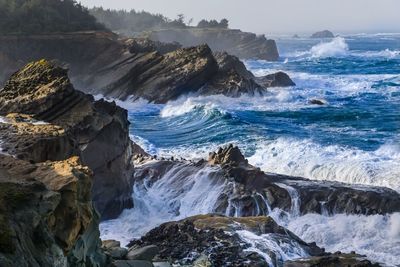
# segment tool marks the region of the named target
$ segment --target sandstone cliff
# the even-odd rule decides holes
[[[33,164],[4,155],[0,155],[0,266],[8,267],[17,266],[23,267],[62,266],[104,266],[107,258],[101,250],[101,244],[98,227],[98,217],[92,205],[90,188],[92,183],[92,173],[88,168],[81,165],[77,156],[62,161]]]
[[[80,156],[82,162],[93,170],[94,176],[92,195],[96,207],[103,218],[112,218],[118,216],[122,209],[132,206],[131,191],[129,184],[129,179],[134,167],[131,165],[132,147],[129,135],[127,112],[113,104],[102,100],[94,101],[93,97],[75,90],[68,78],[66,70],[43,60],[28,64],[18,72],[12,75],[0,93],[0,115],[7,116],[8,123],[0,124],[0,135],[4,143],[3,150],[21,159],[37,163],[49,160],[62,160],[74,155]]]

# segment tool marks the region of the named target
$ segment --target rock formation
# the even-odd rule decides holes
[[[293,252],[312,257],[309,262],[318,258],[320,262],[329,262],[320,259],[336,259],[332,254],[326,253],[314,243],[306,243],[288,230],[278,225],[272,218],[261,216],[255,217],[235,218],[212,214],[210,215],[199,215],[175,222],[168,222],[152,230],[138,240],[132,241],[129,245],[131,249],[154,246],[158,249],[154,260],[163,261],[168,260],[175,264],[194,266],[244,266],[284,266],[284,255],[289,247],[295,248]],[[374,266],[368,261],[357,255],[345,254],[341,256],[348,259],[348,263],[362,263],[366,266]],[[248,242],[246,234],[258,236],[259,243],[255,244]],[[286,250],[276,250],[272,243],[278,244],[286,249]],[[308,266],[306,265],[295,265],[293,261],[290,266]],[[332,264],[340,261],[331,260]],[[345,266],[344,264],[334,266]],[[265,241],[263,236],[267,236]],[[302,260],[297,262],[301,264]]]
[[[310,38],[333,38],[335,37],[333,33],[331,31],[325,30],[324,31],[320,31],[313,34],[312,34]]]
[[[297,215],[309,213],[332,214],[336,213],[359,214],[386,214],[400,211],[400,195],[393,190],[386,188],[349,185],[337,182],[319,181],[309,180],[304,178],[266,173],[248,163],[237,147],[229,146],[210,154],[209,162],[201,161],[196,163],[161,160],[148,162],[145,160],[137,164],[133,182],[141,183],[145,180],[153,183],[158,180],[165,179],[164,174],[178,166],[181,173],[186,173],[185,167],[189,173],[193,173],[211,165],[219,168],[212,173],[213,182],[226,180],[229,182],[222,193],[218,196],[218,200],[213,209],[214,212],[231,216],[255,216],[266,215],[275,208],[285,211],[290,214]]]
[[[220,52],[225,51],[242,59],[259,59],[271,61],[275,61],[279,59],[279,55],[275,40],[267,39],[264,35],[258,36],[255,33],[243,32],[239,30],[215,28],[186,28],[182,29],[173,29],[157,30],[143,33],[144,36],[156,41],[167,42],[177,42],[186,47],[194,46],[207,43],[214,52]]]
[[[125,100],[129,98],[143,98],[156,103],[164,103],[185,94],[222,94],[235,97],[243,93],[253,94],[264,91],[269,87],[291,86],[295,84],[288,77],[284,77],[280,74],[276,74],[277,79],[272,76],[258,79],[245,69],[244,65],[237,57],[222,53],[213,54],[210,48],[206,44],[182,49],[175,43],[167,44],[142,38],[132,39],[119,39],[111,33],[89,33],[54,34],[35,36],[24,36],[20,38],[9,36],[0,37],[0,69],[4,75],[0,77],[0,83],[10,74],[27,62],[44,58],[66,64],[70,70],[71,81],[77,89],[94,94],[101,94]]]
[[[92,205],[90,188],[92,183],[92,173],[88,168],[81,166],[78,157],[73,157],[63,161],[32,164],[22,160],[18,160],[10,156],[0,155],[0,265],[5,267],[18,266],[24,267],[55,266],[105,266],[106,257],[100,248],[101,244],[98,227],[98,217]]]
[[[9,79],[4,88],[0,90],[0,115],[7,116],[8,123],[0,125],[0,135],[5,143],[3,148],[6,152],[24,160],[37,163],[49,160],[62,160],[74,155],[80,156],[82,162],[93,170],[94,176],[92,195],[96,207],[103,218],[112,218],[118,216],[123,209],[132,206],[131,191],[129,180],[133,169],[131,165],[132,147],[129,135],[127,112],[113,104],[102,100],[94,101],[93,97],[75,90],[69,80],[65,69],[56,66],[44,60],[27,65]]]

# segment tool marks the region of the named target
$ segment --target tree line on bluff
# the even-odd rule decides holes
[[[41,33],[66,32],[96,30],[106,30],[105,26],[101,24],[90,14],[88,9],[74,0],[57,0],[53,1],[43,0],[0,0],[0,34],[30,34]]]

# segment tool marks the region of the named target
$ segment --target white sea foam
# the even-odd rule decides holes
[[[343,37],[336,37],[331,41],[318,44],[312,47],[310,51],[312,57],[319,57],[317,58],[326,57],[337,57],[346,56],[349,50],[349,49],[348,45]]]
[[[212,174],[217,169],[210,167],[199,170],[183,164],[175,167],[170,170],[159,180],[152,183],[148,181],[140,182],[136,182],[134,188],[132,196],[134,201],[134,209],[124,210],[118,219],[106,221],[100,224],[101,235],[102,239],[113,239],[120,240],[124,246],[133,238],[138,238],[148,231],[164,222],[178,220],[194,215],[212,213],[218,197],[225,188],[225,181],[222,182],[218,179],[214,179]]]
[[[338,214],[330,217],[316,214],[309,214],[299,217],[293,219],[288,222],[281,223],[301,238],[307,242],[316,242],[318,246],[324,247],[327,251],[332,252],[340,251],[348,253],[355,251],[361,255],[365,255],[371,260],[383,263],[388,266],[397,266],[400,262],[400,213],[395,213],[390,215],[378,215],[366,216]]]
[[[275,260],[278,262],[278,267],[282,262],[299,258],[307,257],[308,255],[301,247],[298,243],[292,240],[286,240],[281,237],[283,236],[276,236],[275,234],[271,234],[257,235],[249,231],[243,230],[237,231],[239,236],[242,240],[250,245],[250,247],[244,251],[255,252],[263,257],[266,261],[270,267],[275,267]],[[272,251],[276,256],[276,260],[272,259],[270,254],[267,252]]]
[[[301,140],[286,138],[279,138],[276,140],[263,142],[258,144],[258,148],[253,156],[249,157],[250,163],[261,168],[264,171],[304,177],[317,180],[324,180],[337,181],[354,184],[360,184],[389,187],[400,192],[400,184],[399,180],[400,174],[400,148],[398,144],[390,143],[384,145],[375,151],[368,152],[337,145],[322,146],[313,142],[312,140]]]

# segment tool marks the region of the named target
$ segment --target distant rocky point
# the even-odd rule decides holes
[[[332,32],[328,30],[323,30],[325,31],[320,31],[315,33],[311,35],[311,38],[333,38],[335,37],[333,33]]]
[[[156,41],[167,42],[178,42],[185,47],[195,46],[207,43],[214,52],[220,52],[225,51],[242,59],[258,59],[272,61],[277,61],[279,58],[279,53],[275,41],[267,38],[263,35],[258,36],[254,33],[244,32],[234,29],[212,28],[179,28],[175,29],[156,30],[145,32],[144,36]]]

